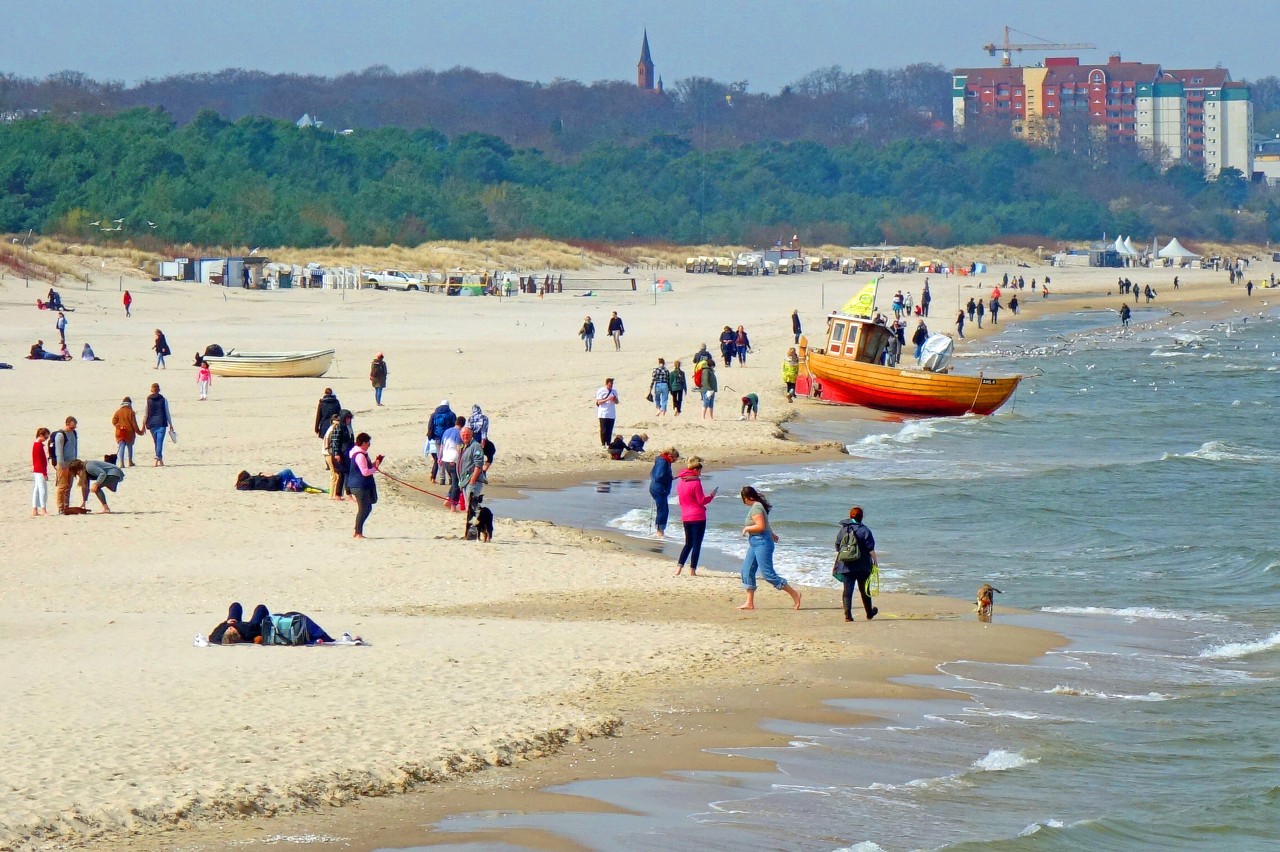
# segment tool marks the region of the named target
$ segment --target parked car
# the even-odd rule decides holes
[[[412,291],[425,290],[424,284],[421,279],[409,275],[401,271],[392,269],[387,269],[376,272],[366,272],[362,274],[362,283],[366,286],[371,286],[376,289],[388,289]]]

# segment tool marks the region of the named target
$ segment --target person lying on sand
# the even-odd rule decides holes
[[[274,617],[264,603],[257,605],[248,621],[243,620],[243,608],[239,602],[234,602],[229,606],[227,618],[213,629],[207,638],[208,643],[225,645],[243,643],[263,644],[263,633],[272,629],[268,622],[271,618],[282,619],[299,616],[304,620],[308,641],[304,644],[319,644],[332,643],[336,641],[308,616],[294,611],[278,614]],[[352,642],[363,642],[360,637],[344,633],[342,640]]]

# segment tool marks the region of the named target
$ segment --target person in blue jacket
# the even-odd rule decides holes
[[[440,403],[433,411],[428,421],[427,446],[426,450],[432,461],[431,479],[433,484],[437,482],[439,476],[439,484],[444,484],[446,480],[445,472],[440,462],[440,445],[444,432],[451,428],[455,425],[457,416],[452,410],[447,399],[442,399]]]
[[[671,447],[662,451],[656,458],[651,471],[649,489],[650,494],[655,503],[656,511],[655,521],[656,537],[664,538],[669,512],[669,499],[674,481],[673,464],[681,456],[676,448]]]

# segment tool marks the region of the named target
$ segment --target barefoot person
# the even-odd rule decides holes
[[[655,460],[650,475],[649,492],[655,503],[655,534],[657,538],[664,538],[669,512],[669,501],[674,479],[672,465],[681,456],[676,448],[670,447],[661,452]]]
[[[785,591],[792,599],[796,610],[801,608],[801,594],[775,573],[773,566],[774,545],[779,539],[769,525],[768,514],[772,506],[754,487],[746,486],[741,491],[741,500],[748,508],[746,523],[742,531],[743,536],[748,538],[748,550],[742,566],[742,581],[746,594],[746,601],[736,609],[743,610],[755,610],[756,572],[766,581],[780,591]]]
[[[103,513],[112,513],[102,489],[114,492],[125,476],[124,472],[115,464],[105,461],[90,460],[86,461],[76,460],[70,464],[71,473],[78,479],[82,498],[81,509],[86,509],[90,493],[97,497]]]

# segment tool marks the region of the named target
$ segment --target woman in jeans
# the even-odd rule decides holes
[[[155,461],[153,466],[164,466],[163,455],[163,449],[166,432],[172,430],[173,425],[167,400],[160,392],[160,386],[154,382],[151,386],[151,392],[147,399],[144,421],[145,428],[152,434],[155,453]],[[118,457],[117,461],[122,460]]]
[[[348,491],[355,496],[357,503],[357,513],[353,538],[364,539],[363,527],[377,501],[377,490],[374,475],[383,459],[381,455],[371,461],[368,453],[372,437],[367,433],[363,432],[355,437],[355,444],[350,451],[350,460],[346,483]]]
[[[706,528],[706,507],[716,496],[719,489],[715,489],[709,494],[704,493],[700,477],[703,467],[703,461],[695,456],[689,459],[688,466],[678,474],[679,483],[677,488],[685,539],[678,561],[677,576],[681,574],[687,561],[690,565],[690,576],[696,576],[701,547]]]
[[[755,610],[756,572],[766,581],[780,591],[785,591],[792,599],[796,610],[801,608],[801,595],[774,571],[773,564],[774,545],[779,539],[769,525],[768,514],[771,509],[771,504],[750,485],[741,490],[741,501],[749,508],[742,534],[749,539],[747,553],[742,566],[742,581],[746,594],[746,601],[736,609],[743,610]]]

